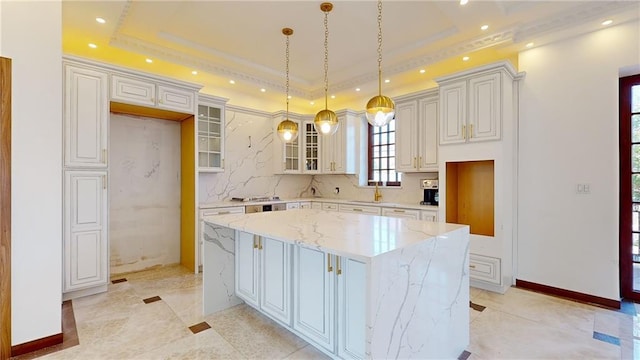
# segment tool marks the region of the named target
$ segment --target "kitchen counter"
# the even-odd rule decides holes
[[[245,202],[239,201],[223,201],[198,204],[200,209],[211,209],[225,207],[245,206],[252,205],[264,205],[294,202],[312,202],[346,204],[368,206],[372,206],[398,208],[421,210],[438,210],[438,206],[428,205],[422,205],[415,203],[378,202],[363,200],[337,199],[331,198],[319,198],[299,198],[285,199],[266,201],[249,201]]]
[[[204,230],[203,303],[205,314],[222,310],[244,301],[333,358],[457,358],[469,344],[469,230],[468,226],[362,214],[344,213],[307,209],[291,211],[211,216],[203,219]]]

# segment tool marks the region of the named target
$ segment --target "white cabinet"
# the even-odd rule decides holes
[[[420,219],[420,211],[418,210],[409,209],[391,208],[381,208],[381,214],[382,216],[402,218],[406,218],[418,220]]]
[[[373,215],[380,215],[380,207],[374,206],[367,206],[348,204],[339,204],[339,212],[357,213]]]
[[[203,95],[198,95],[198,101],[197,124],[197,164],[199,172],[217,172],[224,171],[225,146],[225,99]]]
[[[108,212],[107,201],[107,171],[86,171],[78,170],[76,171],[65,171],[64,228],[64,281],[63,292],[69,292],[102,285],[106,286],[109,277],[108,270],[108,253],[107,238],[108,225],[107,216]]]
[[[323,206],[324,206],[324,203],[317,202],[313,202],[311,203],[311,207],[312,209],[321,210],[325,210]],[[336,211],[337,209],[337,204],[335,207]],[[331,209],[326,209],[329,210]],[[334,209],[333,211],[335,211]]]
[[[422,210],[421,213],[421,220],[429,221],[434,222],[438,222],[438,211],[436,210]]]
[[[440,98],[440,145],[459,143],[497,140],[501,139],[503,116],[513,117],[509,112],[513,105],[508,100],[512,99],[513,81],[517,76],[514,68],[507,62],[500,62],[438,79]]]
[[[109,111],[108,90],[108,77],[107,73],[88,68],[65,64],[64,68],[65,76],[64,111],[64,167],[107,168],[108,128]]]
[[[236,277],[236,295],[244,300],[249,304],[259,309],[274,319],[290,326],[291,320],[291,245],[284,242],[239,231],[236,231],[236,255],[235,259]]]
[[[437,149],[438,143],[437,139],[438,109],[438,94],[436,89],[431,91],[417,93],[402,97],[396,103],[396,170],[402,172],[415,172],[438,171]]]
[[[492,257],[475,254],[469,254],[469,262],[470,278],[481,281],[483,281],[500,285],[501,283],[501,262],[499,258]]]
[[[321,155],[322,173],[329,174],[355,174],[356,168],[356,134],[359,118],[357,114],[348,110],[344,110],[337,113],[339,124],[338,129],[334,135],[321,136]]]
[[[288,143],[282,141],[277,133],[278,124],[286,118],[285,113],[279,113],[273,120],[273,126],[272,130],[273,136],[273,156],[274,174],[298,174],[302,172],[302,167],[301,163],[302,155],[301,147],[303,135],[302,120],[298,117],[289,114],[289,120],[297,123],[299,132],[297,137],[295,140]]]
[[[328,203],[325,202],[321,203],[321,209],[325,211],[338,211],[338,204],[334,203]],[[314,204],[315,206],[315,203]]]
[[[299,136],[301,136],[302,140],[302,172],[312,174],[320,172],[320,157],[321,153],[320,136],[314,127],[313,120],[306,120],[302,122],[302,128]]]
[[[286,210],[295,209],[299,209],[300,207],[300,203],[298,202],[289,202],[291,203],[286,203]]]
[[[300,203],[300,208],[303,209],[311,209],[312,207],[312,203],[310,202],[300,202],[299,205]]]
[[[294,249],[293,281],[294,307],[293,328],[324,349],[343,358],[365,358],[365,351],[366,321],[365,317],[366,305],[366,277],[367,269],[366,264],[357,261],[314,249],[297,246]]]
[[[113,101],[139,105],[193,114],[195,109],[195,98],[196,92],[190,89],[184,89],[167,84],[161,84],[153,79],[141,78],[118,74],[111,75],[111,100]]]

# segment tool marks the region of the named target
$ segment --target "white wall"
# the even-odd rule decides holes
[[[181,194],[180,175],[180,136],[181,128],[179,122],[115,114],[110,114],[110,127],[109,235],[110,251],[110,273],[115,274],[141,270],[158,265],[176,264],[180,262],[180,198]]]
[[[0,56],[12,58],[12,274],[12,346],[52,335],[61,333],[62,233],[62,112],[61,33],[61,1],[40,2],[37,7],[30,2],[1,1],[0,25],[2,37],[0,44]]]
[[[517,265],[517,279],[525,280],[611,299],[619,299],[618,250],[618,178],[618,69],[640,63],[640,24],[635,22],[609,28],[561,42],[523,52],[519,57],[519,70],[527,72],[521,91],[520,112],[519,187]],[[590,185],[590,195],[577,195],[576,188],[578,183]]]
[[[306,196],[311,184],[312,177],[308,175],[274,175],[272,145],[273,147],[272,118],[270,114],[246,109],[234,108],[225,112],[225,171],[221,173],[199,173],[198,198],[199,203],[208,203],[229,200],[233,197],[258,196],[279,196],[284,199]],[[251,147],[249,147],[249,136],[251,136]]]

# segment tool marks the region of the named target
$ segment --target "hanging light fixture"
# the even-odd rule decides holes
[[[293,34],[293,30],[290,28],[283,28],[282,32],[286,37],[286,51],[285,55],[286,59],[286,112],[285,119],[281,122],[279,124],[277,128],[277,132],[282,141],[288,143],[293,142],[297,138],[298,132],[298,124],[290,120],[288,116],[289,114],[289,36]]]
[[[379,90],[379,94],[369,100],[366,106],[366,116],[367,120],[372,126],[379,127],[387,125],[395,116],[395,105],[392,99],[386,96],[382,95],[381,91],[382,75],[381,65],[382,59],[382,0],[378,0],[378,16],[377,20],[378,24],[378,70]]]
[[[320,4],[320,8],[324,13],[324,25],[325,31],[324,50],[325,48],[324,57],[324,79],[325,105],[325,109],[317,113],[314,119],[314,127],[317,132],[323,135],[334,135],[339,126],[337,115],[332,111],[328,109],[327,101],[328,87],[328,34],[329,36],[328,27],[328,13],[333,9],[333,4],[328,2]]]

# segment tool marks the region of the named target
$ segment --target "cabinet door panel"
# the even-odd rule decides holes
[[[417,121],[417,106],[415,100],[407,103],[397,104],[396,109],[396,171],[407,172],[417,171],[417,137],[416,133],[418,124]]]
[[[464,142],[466,129],[463,129],[463,126],[466,122],[466,90],[467,92],[466,80],[455,84],[445,85],[440,88],[440,144],[457,143]]]
[[[178,89],[173,88],[161,85],[158,85],[158,107],[161,108],[183,112],[190,114],[194,113],[195,92]]]
[[[254,235],[244,232],[236,231],[236,240],[235,244],[236,248],[235,262],[236,272],[236,295],[240,297],[246,302],[256,307],[258,306],[258,298],[257,263],[257,255],[254,249],[255,240]]]
[[[80,232],[71,234],[71,247],[70,251],[72,260],[70,268],[70,280],[67,289],[70,290],[99,281],[104,278],[103,273],[102,265],[104,261],[103,257],[104,253],[102,244],[104,240],[99,229],[94,231]]]
[[[149,106],[155,106],[156,100],[155,95],[156,97],[155,90],[156,86],[154,83],[113,75],[112,78],[111,99],[114,101],[119,101]]]
[[[338,323],[339,333],[338,354],[341,358],[348,359],[358,358],[365,359],[366,325],[366,286],[367,282],[366,275],[367,271],[366,264],[347,258],[341,258],[342,266],[342,274],[337,276],[338,282]]]
[[[438,168],[437,152],[438,144],[438,99],[431,99],[429,100],[420,100],[420,126],[418,127],[419,135],[419,167],[421,170],[430,169],[437,170]]]
[[[290,245],[280,241],[267,238],[261,238],[262,249],[260,249],[261,257],[261,288],[260,305],[262,310],[266,313],[288,325],[291,323],[290,297],[290,276],[291,272],[290,265]]]
[[[293,328],[297,330],[321,346],[332,352],[335,346],[334,335],[334,271],[328,272],[328,257],[336,258],[321,251],[296,246],[294,252],[294,311]]]
[[[496,73],[474,78],[469,80],[470,93],[469,114],[469,126],[472,126],[469,141],[475,141],[492,140],[500,138],[501,111],[500,100],[501,96],[500,89],[501,73]]]
[[[107,74],[87,69],[65,66],[65,106],[64,110],[65,132],[65,166],[100,167],[106,167],[107,161],[105,152],[107,148],[108,116],[108,81]]]
[[[72,232],[78,231],[99,229],[104,226],[106,207],[106,172],[76,171],[66,171],[65,191],[67,198],[67,211],[69,211],[69,225]]]

